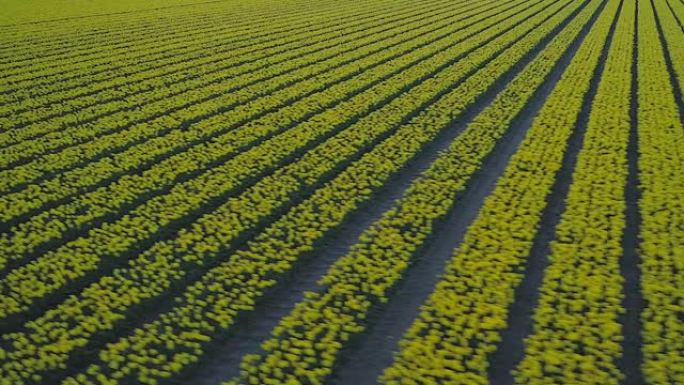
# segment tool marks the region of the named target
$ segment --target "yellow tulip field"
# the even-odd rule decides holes
[[[121,0],[0,0],[0,385],[424,385],[684,385],[684,0]]]

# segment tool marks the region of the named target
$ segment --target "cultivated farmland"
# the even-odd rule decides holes
[[[421,384],[496,385],[684,385],[684,0],[217,0],[90,1],[0,0],[0,385],[76,384],[309,385]]]

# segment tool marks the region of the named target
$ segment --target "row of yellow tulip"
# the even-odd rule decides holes
[[[522,281],[525,263],[536,233],[536,228],[563,158],[568,139],[576,126],[578,117],[609,34],[611,24],[619,7],[620,0],[608,2],[534,120],[517,152],[513,156],[493,192],[488,196],[446,269],[445,273],[400,344],[400,350],[391,366],[385,370],[381,381],[386,384],[399,384],[415,382],[488,384],[488,356],[499,346],[501,330],[505,328],[509,309],[514,299],[515,287]]]
[[[662,38],[668,55],[669,55],[674,77],[673,81],[677,84],[680,90],[684,90],[684,44],[681,42],[684,37],[684,24],[679,24],[684,22],[684,3],[675,1],[661,0],[654,0],[652,3],[656,17],[662,30]],[[681,16],[676,13],[676,9],[680,11]]]
[[[653,2],[639,1],[638,6],[638,164],[640,193],[639,208],[641,219],[640,230],[641,283],[645,306],[641,314],[643,347],[643,372],[648,384],[684,384],[684,324],[682,317],[684,313],[684,193],[684,120],[681,100],[677,100],[673,90],[657,28]]]
[[[93,43],[101,41],[92,37],[102,35],[109,26],[111,33],[106,35],[111,38],[111,44],[118,44],[123,37],[126,28],[130,28],[134,32],[139,32],[144,35],[153,29],[163,27],[144,22],[149,20],[149,14],[138,14],[139,18],[133,17],[126,19],[111,14],[109,18],[91,19],[86,19],[79,23],[72,20],[61,23],[35,23],[31,26],[18,24],[12,25],[4,24],[0,26],[2,33],[2,39],[0,39],[0,48],[13,55],[0,58],[0,69],[15,69],[16,64],[25,61],[47,59],[60,52],[67,52],[76,48],[73,52],[77,54],[78,50],[96,49]],[[202,9],[187,9],[189,16],[189,20],[197,19],[198,22],[208,17]],[[170,9],[171,12],[159,12],[159,19],[168,21],[170,17],[178,10]],[[32,53],[27,49],[29,45],[35,46],[36,52]],[[79,47],[79,42],[87,43]],[[135,25],[136,20],[143,23]]]
[[[60,42],[59,49],[47,49],[43,52],[38,48],[36,53],[31,53],[30,45],[26,43],[7,49],[15,56],[9,56],[1,66],[5,75],[0,79],[6,88],[2,101],[17,100],[13,98],[7,99],[8,94],[18,97],[28,96],[21,91],[23,87],[30,88],[48,87],[57,82],[61,74],[68,85],[72,85],[73,78],[86,73],[82,67],[84,63],[90,63],[95,71],[86,74],[91,75],[100,72],[103,64],[110,64],[114,70],[120,69],[117,59],[132,64],[142,56],[159,57],[163,47],[168,45],[170,50],[182,55],[185,51],[175,51],[179,38],[191,43],[193,37],[198,38],[202,32],[222,34],[225,30],[216,25],[207,24],[211,22],[236,22],[236,29],[229,36],[244,36],[243,31],[249,31],[249,23],[245,21],[240,22],[223,14],[218,15],[221,19],[215,20],[202,12],[198,15],[190,14],[184,22],[175,24],[172,30],[156,23],[150,23],[142,28],[131,28],[131,40],[122,39],[122,31],[106,34],[99,33],[76,37],[72,43]],[[131,57],[124,57],[121,51],[125,46],[131,50]],[[159,45],[155,47],[151,41],[155,33],[159,36]],[[108,49],[111,54],[111,59],[106,57]],[[67,60],[69,56],[74,60]],[[51,40],[54,44],[56,39]]]
[[[175,239],[158,243],[131,263],[128,268],[119,270],[48,312],[42,317],[26,325],[27,332],[9,334],[4,337],[12,348],[3,351],[2,375],[19,382],[43,371],[60,367],[74,349],[84,345],[94,333],[112,329],[116,323],[126,317],[131,307],[164,293],[171,285],[181,283],[187,272],[220,257],[222,251],[239,242],[240,235],[266,219],[297,194],[315,187],[326,175],[336,172],[345,157],[353,156],[394,130],[405,118],[406,114],[418,108],[457,82],[462,81],[465,75],[496,53],[507,40],[514,41],[521,31],[512,35],[504,34],[474,54],[443,70],[351,126],[306,155],[302,159],[264,179],[240,196],[230,199],[210,214],[204,216],[188,229],[181,231]],[[331,205],[331,191],[339,191],[349,211],[368,198],[392,172],[401,168],[425,142],[433,138],[437,131],[424,133],[406,126],[356,163],[343,175],[275,224],[252,243],[252,251],[241,252],[206,276],[210,290],[220,290],[212,278],[251,267],[247,260],[261,261],[252,268],[265,264],[265,274],[275,268],[285,268],[284,263],[257,257],[263,253],[277,260],[291,253],[295,256],[304,250],[311,249],[323,226],[330,229],[346,216],[335,204]],[[489,34],[495,35],[522,21],[538,9],[533,8],[497,24]],[[218,282],[248,285],[239,291],[252,291],[273,282],[266,280],[256,283],[252,280],[226,279]],[[470,81],[459,90],[472,94],[467,99],[472,101],[481,90]],[[230,314],[231,308],[222,306],[232,297],[226,295],[217,311]],[[326,120],[308,126],[305,132],[321,130]],[[409,82],[415,69],[399,74],[404,84]],[[456,51],[444,50],[442,61],[448,61]],[[347,102],[343,109],[356,110],[357,106]],[[311,230],[303,231],[307,221],[314,221]],[[486,76],[479,76],[479,82],[494,82]],[[231,322],[223,315],[218,318],[226,326]],[[392,164],[383,157],[394,156],[398,161]],[[202,282],[188,292],[205,287]],[[295,240],[299,247],[286,247]],[[294,128],[289,139],[296,141]],[[282,239],[285,230],[290,235]],[[329,212],[320,213],[324,207]]]
[[[188,42],[178,43],[183,47],[188,47],[185,53],[180,53],[175,49],[170,49],[163,55],[138,55],[139,63],[122,63],[126,70],[122,75],[116,68],[104,70],[93,69],[87,75],[65,72],[65,80],[53,81],[46,85],[36,84],[2,96],[7,100],[0,115],[0,126],[7,128],[0,137],[0,144],[5,147],[21,141],[35,138],[58,130],[93,121],[105,115],[122,115],[121,111],[138,109],[147,103],[154,102],[213,83],[219,82],[224,78],[216,73],[225,70],[239,74],[257,69],[264,66],[246,65],[284,50],[280,50],[258,55],[254,52],[263,51],[265,44],[245,40],[244,34],[233,37],[220,33],[216,33],[222,40],[221,47],[211,47],[217,43],[196,37]],[[285,38],[290,34],[296,38],[309,40],[315,37],[314,31],[309,31],[311,26],[294,24],[300,28],[291,31],[275,33],[265,33],[263,40],[271,46],[286,43],[291,46],[293,42]],[[337,23],[341,29],[349,22],[343,19]],[[189,49],[198,39],[200,46]],[[102,68],[114,66],[110,63],[103,63]],[[41,78],[26,81],[39,83]],[[319,26],[320,31],[325,33],[325,28]],[[210,31],[206,31],[210,36],[214,36]],[[238,55],[233,55],[233,51],[237,51]]]
[[[127,11],[81,17],[55,19],[32,23],[1,24],[0,28],[3,33],[0,48],[12,53],[22,53],[16,57],[3,57],[0,61],[0,65],[11,63],[25,55],[31,58],[35,56],[25,50],[27,46],[32,44],[36,47],[38,60],[48,58],[50,54],[77,47],[82,49],[93,48],[94,36],[111,37],[112,43],[124,40],[126,31],[139,32],[144,41],[145,34],[153,30],[166,31],[173,29],[176,23],[183,25],[188,21],[195,19],[199,21],[208,20],[213,17],[222,17],[222,13],[230,13],[238,20],[253,16],[258,25],[264,21],[271,20],[274,16],[289,13],[300,13],[304,10],[316,11],[309,2],[297,0],[285,3],[271,0],[256,0],[249,3],[235,3],[205,2],[158,8],[139,12],[132,10]],[[340,4],[330,0],[317,1],[318,10]],[[130,36],[132,42],[138,42],[135,36]],[[189,19],[178,19],[186,15]],[[157,21],[162,25],[155,25]]]
[[[123,74],[112,70],[112,64],[102,63],[105,72],[92,67],[87,75],[74,74],[73,86],[62,80],[38,88],[22,89],[23,98],[6,104],[5,117],[0,119],[1,126],[8,126],[10,121],[16,128],[0,136],[0,143],[4,146],[97,119],[104,115],[121,118],[120,125],[131,124],[130,117],[126,118],[126,111],[143,109],[147,104],[174,97],[214,83],[225,83],[226,79],[286,62],[320,48],[320,43],[339,36],[340,30],[350,33],[360,26],[360,30],[376,25],[382,25],[382,16],[375,14],[361,16],[339,12],[332,14],[309,18],[307,24],[299,25],[291,20],[285,20],[272,26],[261,36],[253,33],[251,39],[245,40],[244,34],[229,35],[207,31],[203,32],[203,38],[189,37],[191,43],[183,40],[177,44],[188,53],[180,54],[170,47],[159,59],[152,54],[139,57],[140,63],[124,63],[126,70]],[[421,12],[425,13],[432,8],[422,8],[400,11],[404,18]],[[388,13],[382,15],[389,19],[400,15]],[[194,45],[196,40],[199,45],[188,51],[188,46]],[[218,40],[209,40],[208,35]],[[166,103],[170,108],[174,103]]]
[[[447,37],[449,33],[458,31],[459,23],[449,24],[454,20],[446,20],[441,22],[426,20],[423,25],[417,24],[412,32],[417,34],[412,38],[392,38],[384,42],[390,50],[377,50],[369,52],[355,53],[352,58],[345,60],[339,58],[316,68],[310,76],[292,85],[237,107],[231,110],[193,124],[185,130],[172,131],[167,135],[149,140],[112,156],[65,173],[39,184],[32,185],[26,189],[4,196],[1,204],[4,215],[1,219],[9,221],[16,217],[37,209],[51,202],[72,196],[76,192],[82,192],[93,186],[120,176],[126,172],[139,172],[139,168],[148,166],[157,162],[165,156],[201,142],[203,138],[215,136],[227,131],[231,135],[230,130],[254,117],[262,116],[272,110],[292,103],[315,92],[324,90],[357,73],[382,64],[412,49],[417,49],[428,44],[435,44],[440,39]],[[87,143],[80,147],[88,147]]]
[[[280,219],[250,243],[248,250],[238,252],[227,262],[212,270],[182,295],[181,305],[111,345],[100,354],[101,362],[89,368],[68,383],[89,383],[103,377],[104,381],[127,381],[155,383],[157,379],[173,375],[198,359],[202,352],[202,344],[211,339],[216,330],[228,328],[240,311],[251,309],[266,288],[271,287],[293,266],[303,253],[310,253],[324,234],[342,221],[347,214],[365,200],[419,150],[422,145],[433,138],[442,129],[447,128],[453,114],[457,114],[489,84],[524,54],[524,50],[500,58],[486,67],[399,130],[396,134],[368,154],[311,198]],[[561,6],[557,5],[531,19],[514,34],[524,33]],[[338,202],[344,206],[329,203]]]
[[[148,21],[138,25],[119,22],[106,29],[101,25],[95,29],[88,29],[81,34],[74,34],[73,25],[68,26],[56,24],[54,33],[47,37],[31,27],[30,35],[12,39],[9,33],[3,33],[3,40],[0,46],[9,55],[0,59],[0,68],[4,75],[0,79],[1,84],[9,86],[18,82],[25,86],[45,85],[54,82],[60,74],[69,78],[85,73],[77,71],[75,67],[88,60],[98,71],[103,63],[109,63],[115,69],[119,69],[119,65],[125,63],[133,64],[140,56],[158,58],[166,46],[173,48],[179,40],[183,40],[194,48],[194,43],[203,38],[202,33],[214,34],[225,37],[232,36],[246,38],[250,36],[257,38],[262,35],[254,32],[267,21],[271,27],[279,23],[278,29],[267,28],[262,32],[272,33],[287,25],[280,22],[288,20],[292,23],[289,28],[296,29],[304,18],[314,19],[320,14],[331,11],[329,7],[317,7],[302,13],[302,3],[293,6],[289,11],[279,15],[259,9],[244,13],[211,12],[207,9],[182,10],[183,19],[174,21],[172,26],[165,24],[164,20],[173,20],[173,16],[178,17],[178,10],[169,14],[155,14],[154,22]],[[232,27],[228,36],[226,26],[222,23],[231,23]],[[124,49],[130,52],[130,56],[122,55]],[[30,79],[36,80],[36,84],[29,82],[23,83]],[[187,52],[180,50],[175,53],[181,55]],[[7,90],[18,91],[11,87]],[[213,40],[203,40],[207,43]]]
[[[430,88],[425,92],[425,83],[400,96],[410,84],[428,77],[441,66],[464,52],[477,47],[491,35],[484,33],[473,37],[459,45],[448,46],[426,62],[415,65],[366,91],[247,151],[241,153],[223,164],[213,167],[198,177],[174,186],[168,194],[153,197],[117,221],[91,230],[88,235],[75,240],[45,254],[31,263],[13,270],[0,281],[0,308],[0,315],[4,316],[23,310],[37,298],[42,297],[98,268],[102,262],[115,258],[137,243],[154,235],[171,222],[189,215],[207,201],[236,190],[258,175],[278,167],[289,160],[295,154],[312,146],[334,133],[335,129],[374,110],[374,114],[389,111],[393,112],[385,124],[376,128],[389,129],[392,115],[398,119],[427,102],[450,83],[440,84],[429,80]],[[473,68],[471,62],[466,62],[464,66],[452,68],[448,74],[457,80]],[[499,29],[511,24],[500,24],[510,13],[502,12],[497,18]],[[121,194],[124,201],[130,198],[131,189],[124,189]],[[96,207],[109,197],[105,194],[93,203]],[[388,97],[397,96],[392,102],[377,109]],[[396,105],[404,107],[406,111],[394,109]],[[207,156],[207,151],[201,151],[197,156]],[[229,142],[222,142],[219,147],[227,146]],[[161,168],[165,174],[170,168]]]
[[[306,299],[281,321],[270,339],[263,343],[264,354],[244,357],[242,376],[231,383],[265,384],[292,381],[297,383],[318,384],[331,374],[339,352],[352,337],[365,329],[365,319],[374,305],[386,301],[388,292],[400,279],[417,250],[421,249],[437,221],[448,213],[458,195],[466,186],[471,175],[478,170],[499,139],[506,131],[511,120],[521,111],[600,4],[597,0],[580,12],[522,72],[518,75],[433,164],[429,169],[416,180],[397,204],[367,230],[348,254],[335,264],[321,280],[322,292],[306,294]],[[506,69],[504,63],[515,62],[582,4],[574,3],[561,12],[551,17],[495,61],[482,72],[482,76],[496,79]],[[461,98],[443,98],[443,109],[434,111],[421,123],[427,125],[447,123],[451,119],[448,112],[455,106],[457,112]]]
[[[391,93],[384,94],[371,87],[422,60],[430,59],[435,70],[448,58],[443,54],[433,58],[438,52],[448,49],[463,40],[453,38],[459,23],[438,26],[436,30],[357,61],[337,67],[319,76],[314,76],[288,89],[260,99],[261,107],[257,102],[247,105],[248,111],[238,108],[218,119],[197,123],[197,129],[173,132],[165,137],[150,141],[149,145],[127,155],[125,166],[132,167],[149,162],[149,158],[159,154],[179,143],[198,140],[198,135],[206,135],[217,127],[236,127],[228,132],[154,164],[142,173],[125,175],[114,183],[79,196],[70,202],[41,212],[0,236],[1,267],[9,260],[21,260],[26,253],[30,254],[47,241],[62,238],[65,233],[72,232],[99,218],[117,213],[120,209],[177,183],[190,175],[200,173],[223,159],[260,142],[309,117],[352,97],[374,106],[391,98]],[[6,195],[0,199],[0,211],[6,213],[5,220],[38,209],[45,204],[85,189],[99,180],[107,180],[118,169],[101,167],[99,175],[96,163],[81,170],[67,173],[58,183],[47,183],[36,186],[35,192],[29,196],[28,191]],[[262,111],[276,103],[286,103],[298,94],[310,95],[273,112],[241,125],[251,110]],[[330,121],[330,128],[337,127],[352,116],[338,115],[338,121]],[[456,55],[466,47],[462,46],[448,51]],[[358,116],[365,108],[349,112]],[[321,92],[311,91],[328,86]]]
[[[678,24],[684,25],[684,2],[680,1],[678,4],[676,1],[666,1],[666,3],[672,10],[672,12],[677,20]]]
[[[625,226],[625,190],[627,182],[627,150],[631,129],[630,109],[632,77],[632,67],[636,4],[634,0],[624,0],[595,96],[591,103],[591,110],[581,148],[572,177],[572,183],[565,201],[566,206],[555,232],[555,239],[551,242],[549,260],[540,289],[540,298],[533,316],[534,326],[532,334],[526,339],[525,356],[518,369],[517,380],[518,384],[572,384],[619,385],[624,378],[616,362],[621,357],[623,333],[619,318],[623,311],[623,279],[620,269],[620,260],[624,253],[622,242]]]
[[[176,88],[183,88],[187,82],[174,83],[168,87],[171,96],[147,103],[137,108],[103,116],[93,121],[84,122],[0,149],[0,167],[7,167],[26,160],[32,162],[9,171],[23,171],[19,175],[53,172],[84,162],[98,155],[102,156],[118,149],[125,149],[127,145],[164,134],[175,128],[219,113],[227,108],[270,93],[318,73],[323,68],[351,60],[383,48],[386,38],[407,39],[401,34],[404,24],[413,24],[412,16],[419,19],[413,14],[404,16],[406,22],[387,25],[387,21],[378,16],[370,21],[365,20],[341,31],[335,26],[329,27],[330,31],[309,41],[302,39],[295,41],[295,47],[285,47],[285,51],[275,55],[266,56],[249,46],[244,48],[253,53],[254,59],[232,68],[214,72],[212,76],[218,79],[199,88],[192,87],[184,92],[177,92]],[[239,56],[240,50],[229,51],[228,55],[238,54],[233,60],[249,59],[249,55]],[[13,178],[9,186],[27,182],[23,179]],[[151,93],[164,93],[164,87],[155,87]],[[46,168],[46,159],[54,159],[54,164]],[[46,124],[48,130],[54,130],[54,125]],[[164,77],[156,77],[156,82],[163,82]],[[272,47],[275,51],[281,47]],[[201,76],[197,81],[204,81]],[[42,156],[46,152],[51,155]]]

